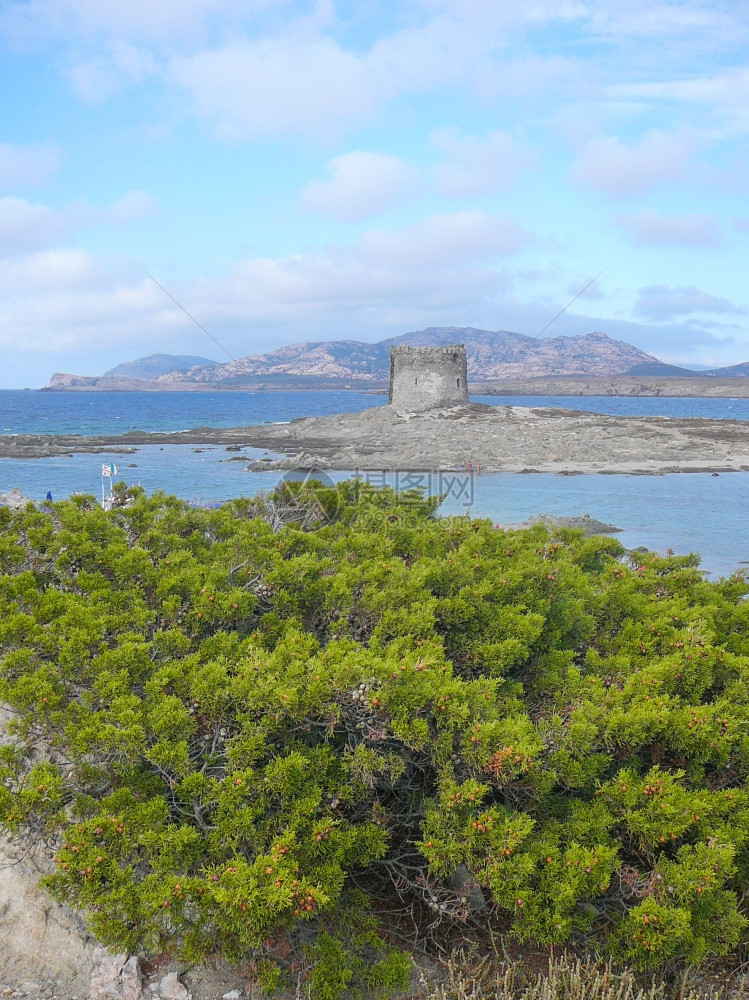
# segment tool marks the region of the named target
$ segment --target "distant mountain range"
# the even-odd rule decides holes
[[[263,355],[248,356],[233,362],[192,368],[187,371],[165,373],[158,378],[163,382],[185,381],[240,385],[248,379],[284,376],[380,383],[388,381],[390,347],[394,345],[430,346],[463,343],[467,348],[469,378],[474,381],[503,378],[515,375],[590,374],[611,374],[628,370],[633,364],[658,360],[624,342],[612,340],[602,333],[593,333],[585,336],[538,339],[505,331],[496,332],[471,328],[441,327],[406,334],[372,344],[350,341],[305,343],[283,347]]]
[[[700,372],[667,364],[629,344],[596,331],[585,335],[538,339],[506,331],[490,331],[467,327],[441,327],[422,330],[370,344],[351,340],[302,343],[224,363],[198,357],[157,354],[119,365],[100,376],[78,376],[58,373],[53,375],[49,389],[95,389],[118,388],[159,390],[252,388],[260,385],[291,388],[336,387],[378,388],[387,384],[389,373],[389,352],[392,345],[437,346],[462,342],[467,348],[469,378],[474,384],[512,378],[533,378],[572,375],[604,376],[627,375],[732,376],[749,374],[749,363]]]

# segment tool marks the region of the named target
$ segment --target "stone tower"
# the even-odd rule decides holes
[[[463,344],[440,347],[418,347],[402,346],[390,347],[390,381],[388,402],[401,412],[417,412],[439,408],[445,408],[468,403],[466,348]]]

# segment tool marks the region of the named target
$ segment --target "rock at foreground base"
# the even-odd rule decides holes
[[[190,993],[180,981],[176,972],[169,972],[160,982],[158,994],[163,1000],[190,1000]]]
[[[57,995],[87,995],[95,961],[95,943],[86,930],[82,919],[69,908],[58,903],[39,886],[39,879],[50,866],[50,857],[41,852],[34,854],[20,838],[6,836],[0,840],[0,975],[3,982],[21,983],[26,980],[55,985]],[[6,705],[0,704],[0,746],[10,742],[6,732],[6,725],[13,713]]]
[[[33,869],[24,859],[25,850],[15,841],[0,842],[0,918],[2,925],[0,936],[0,973],[4,981],[19,983],[25,980],[55,982],[71,994],[86,995],[94,965],[94,944],[85,931],[81,919],[48,896],[38,885],[42,872]]]
[[[142,980],[138,958],[124,953],[112,956],[106,949],[98,948],[95,953],[96,967],[91,980],[89,996],[91,1000],[142,1000]]]

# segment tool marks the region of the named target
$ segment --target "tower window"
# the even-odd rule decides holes
[[[414,380],[414,385],[416,386],[418,383],[418,379],[416,376]]]
[[[460,388],[461,381],[459,377],[457,378],[456,379],[456,384],[457,388]]]

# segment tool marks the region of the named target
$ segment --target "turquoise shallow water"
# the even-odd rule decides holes
[[[512,475],[499,473],[440,480],[436,477],[419,480],[436,492],[452,490],[442,509],[451,513],[470,512],[497,522],[517,522],[541,512],[559,515],[589,514],[625,529],[618,537],[629,547],[645,545],[661,552],[669,547],[680,553],[701,552],[704,568],[714,574],[727,575],[739,568],[741,561],[749,561],[749,533],[747,529],[749,506],[749,474],[684,474],[657,476],[561,476],[549,474]],[[280,478],[279,472],[247,473],[245,460],[263,453],[246,449],[242,461],[228,461],[235,456],[219,448],[208,448],[196,454],[190,446],[141,447],[134,456],[82,455],[33,460],[0,460],[0,485],[4,490],[15,484],[34,499],[42,500],[49,488],[56,500],[74,492],[100,494],[102,461],[113,460],[119,465],[118,479],[143,486],[149,492],[159,489],[205,504],[272,488]],[[329,473],[332,479],[346,478],[344,473]],[[368,474],[372,482],[379,482],[379,474]]]
[[[714,477],[706,473],[656,476],[579,476],[483,474],[470,481],[456,480],[443,510],[458,513],[470,508],[474,515],[512,523],[542,512],[560,515],[589,514],[625,529],[619,537],[625,545],[701,553],[704,568],[712,574],[729,574],[749,560],[749,474],[737,473]],[[0,392],[0,427],[13,427],[11,432],[66,433],[115,433],[129,429],[172,430],[201,425],[230,426],[381,405],[386,397],[354,393],[276,393],[274,398],[251,393],[147,394],[105,393],[92,395]],[[221,447],[194,450],[193,446],[146,446],[132,456],[86,455],[30,460],[0,459],[0,491],[18,485],[30,497],[41,501],[50,489],[56,499],[78,492],[100,494],[102,462],[115,461],[119,468],[118,478],[153,491],[158,488],[198,502],[219,501],[273,487],[280,477],[278,473],[247,473],[245,460],[263,453],[246,449],[238,462]],[[640,399],[535,397],[526,401],[534,406],[570,406],[611,413],[711,417],[717,419],[749,419],[749,400]],[[477,397],[480,401],[516,405],[527,402],[517,397]],[[434,479],[424,484],[437,492],[451,485]]]

